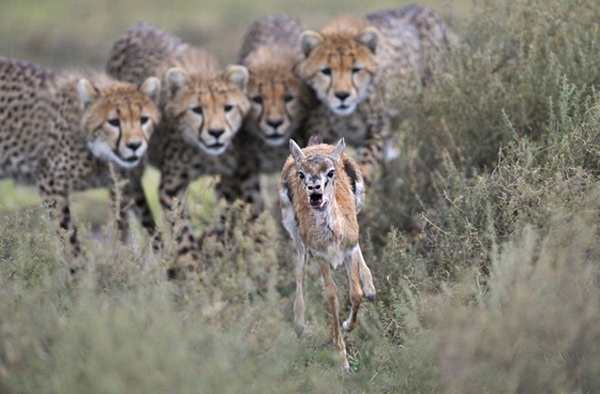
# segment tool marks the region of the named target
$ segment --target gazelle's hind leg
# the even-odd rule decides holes
[[[360,277],[363,287],[364,293],[367,299],[371,302],[375,302],[376,298],[376,292],[371,271],[364,260],[361,250],[358,244],[357,248],[353,254],[353,258],[356,254],[358,260],[358,264]]]
[[[320,259],[320,268],[324,281],[325,293],[326,293],[332,318],[333,339],[336,348],[342,360],[342,366],[344,370],[349,369],[349,364],[346,355],[346,349],[340,327],[339,318],[339,303],[337,293],[337,287],[334,282],[332,277],[330,263]]]
[[[306,258],[305,246],[301,243],[296,244],[297,253],[295,267],[296,293],[293,306],[294,318],[294,328],[297,335],[300,336],[303,332],[306,325],[305,320],[305,304],[303,296],[303,285],[304,269]]]
[[[358,255],[355,250],[349,257],[348,255],[344,261],[349,281],[349,293],[351,304],[351,310],[348,319],[342,323],[342,328],[347,331],[352,330],[357,320],[357,315],[363,296],[363,292],[360,285],[359,276],[359,260]]]

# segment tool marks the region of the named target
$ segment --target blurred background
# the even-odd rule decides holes
[[[36,62],[49,67],[82,66],[102,66],[111,45],[130,25],[139,20],[148,22],[177,35],[194,44],[201,45],[217,53],[224,63],[233,62],[245,31],[252,21],[268,13],[283,12],[300,17],[310,29],[319,29],[325,21],[340,12],[364,13],[382,9],[400,7],[414,2],[410,1],[375,0],[371,1],[353,0],[307,0],[303,1],[285,0],[252,1],[230,0],[174,0],[167,2],[160,0],[134,1],[120,0],[1,0],[0,5],[0,55]],[[465,17],[472,0],[424,0],[419,3],[430,6],[443,15],[450,24],[457,18]]]

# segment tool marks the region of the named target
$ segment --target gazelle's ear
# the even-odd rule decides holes
[[[345,148],[345,142],[343,136],[338,142],[335,147],[331,154],[331,157],[337,162],[339,161],[342,156],[343,153]]]
[[[290,144],[289,142],[290,150],[291,154],[295,161],[297,162],[302,161],[305,157],[305,156],[301,149],[296,142],[292,139],[290,139]]]

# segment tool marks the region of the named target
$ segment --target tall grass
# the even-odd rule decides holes
[[[259,392],[427,392],[470,393],[493,392],[595,392],[600,382],[600,251],[598,224],[600,220],[599,154],[600,98],[596,86],[600,76],[598,6],[594,1],[511,0],[502,3],[483,1],[474,3],[472,17],[454,27],[462,40],[446,57],[445,69],[418,95],[402,103],[405,115],[397,134],[401,158],[385,167],[382,181],[367,191],[369,199],[361,217],[364,254],[374,273],[379,300],[361,310],[358,328],[347,337],[351,373],[340,374],[328,329],[328,314],[315,266],[309,265],[307,280],[307,335],[297,339],[292,328],[293,272],[290,242],[270,211],[252,222],[243,203],[224,210],[205,185],[191,192],[189,200],[195,229],[209,229],[225,211],[224,231],[219,242],[209,236],[201,243],[205,266],[199,282],[166,280],[172,242],[167,239],[166,253],[158,256],[137,227],[126,246],[116,242],[112,223],[89,226],[85,209],[78,212],[87,268],[75,282],[68,273],[68,262],[42,207],[5,213],[0,222],[0,393]],[[335,272],[344,311],[348,309],[345,272]]]

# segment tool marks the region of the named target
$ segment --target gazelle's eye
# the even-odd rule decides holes
[[[327,175],[329,179],[330,178],[333,178],[335,171],[336,170],[330,170]]]
[[[320,71],[323,75],[330,76],[332,71],[331,72],[331,68],[327,67],[326,68],[322,68]]]
[[[203,110],[201,106],[195,106],[191,108],[192,111],[197,114],[201,115],[203,114]]]
[[[260,105],[263,104],[263,100],[262,96],[257,96],[259,95],[252,97],[251,100],[255,103]]]
[[[303,180],[305,177],[304,173],[301,171],[299,171],[298,174],[299,178]]]
[[[233,109],[233,105],[229,104],[225,104],[223,108],[225,112],[229,112]]]
[[[117,118],[111,118],[113,119],[109,119],[108,122],[111,126],[118,127],[120,126],[120,120]]]
[[[140,119],[140,123],[143,125],[147,123],[149,119],[150,118],[146,116],[142,116]]]

